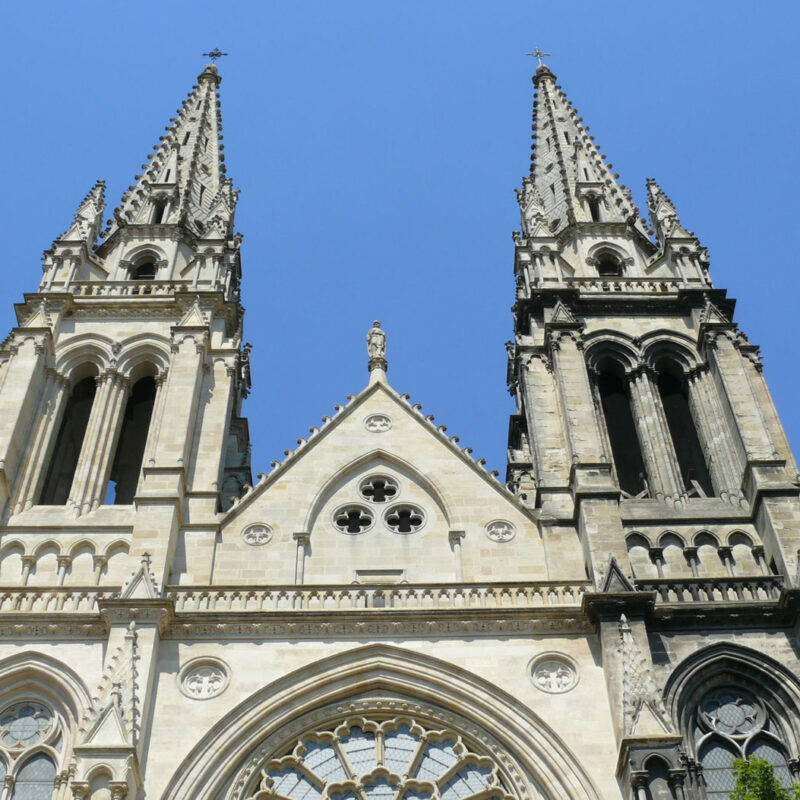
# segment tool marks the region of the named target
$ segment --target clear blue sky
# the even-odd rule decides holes
[[[520,226],[513,190],[528,168],[533,60],[523,55],[536,44],[551,52],[550,66],[643,208],[645,177],[656,177],[676,203],[683,221],[710,249],[713,280],[738,300],[737,319],[752,341],[762,346],[767,377],[795,450],[800,446],[800,414],[797,409],[798,269],[798,4],[791,2],[478,2],[474,0],[379,2],[51,2],[3,2],[4,97],[2,218],[4,222],[2,330],[13,326],[12,302],[38,286],[41,253],[68,224],[77,203],[98,176],[106,179],[113,208],[205,63],[201,53],[217,45],[231,54],[220,62],[227,165],[241,193],[237,223],[242,233],[247,338],[254,343],[254,391],[245,406],[254,440],[254,472],[263,468],[367,380],[364,334],[376,316],[388,330],[389,380],[504,473],[507,417],[513,406],[505,388],[505,341],[511,335],[512,231]]]

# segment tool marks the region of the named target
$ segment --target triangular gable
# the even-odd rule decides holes
[[[160,596],[160,591],[154,576],[150,569],[150,555],[144,552],[139,568],[133,574],[123,587],[120,595],[121,599],[154,599]]]
[[[717,324],[728,325],[731,323],[714,304],[708,301],[703,312],[702,324]]]
[[[660,736],[666,733],[673,733],[673,730],[658,708],[649,700],[645,699],[640,701],[636,710],[631,727],[630,736],[646,737],[649,736]]]
[[[560,299],[558,299],[552,313],[552,316],[550,320],[551,323],[564,324],[574,324],[578,322],[571,312]]]
[[[258,484],[228,511],[221,523],[226,526],[244,509],[248,507],[295,464],[321,445],[331,434],[356,416],[367,401],[378,393],[382,393],[400,412],[416,422],[425,435],[433,437],[444,447],[472,470],[507,502],[511,502],[517,510],[531,518],[531,513],[505,485],[501,483],[483,467],[484,459],[475,460],[471,455],[472,448],[461,448],[457,443],[458,437],[448,437],[444,431],[446,427],[436,425],[419,411],[420,406],[413,406],[382,379],[370,384],[356,396],[352,397],[346,406],[336,406],[337,414],[333,417],[323,417],[323,426],[313,429],[310,437],[300,440],[300,446],[293,451],[288,451],[286,459],[281,462],[272,462],[273,470],[269,475],[262,475]]]
[[[104,711],[98,716],[93,724],[86,732],[81,743],[85,745],[91,745],[107,747],[126,746],[130,744],[120,712],[117,701],[113,694],[111,701]]]
[[[622,571],[614,555],[610,554],[609,560],[606,572],[600,592],[607,593],[628,592],[635,591],[635,587]]]

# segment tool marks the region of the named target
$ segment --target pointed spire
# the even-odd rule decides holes
[[[226,175],[224,162],[218,92],[221,79],[216,65],[210,62],[198,77],[198,81],[178,111],[143,167],[143,172],[123,196],[108,230],[109,237],[121,228],[133,224],[183,225],[204,238],[227,238],[232,235],[232,221],[237,195]]]
[[[652,226],[661,247],[668,238],[686,238],[695,239],[694,234],[686,230],[680,222],[675,205],[654,179],[650,178],[647,181],[648,201],[648,208]]]
[[[574,223],[630,223],[646,238],[646,231],[629,189],[616,181],[618,176],[611,171],[612,166],[599,151],[582,120],[556,81],[556,77],[547,65],[540,64],[532,80],[536,89],[533,111],[533,140],[530,178],[526,179],[519,199],[523,214],[523,231],[527,237],[535,227],[542,231],[542,217],[550,229],[555,235]]]
[[[81,201],[75,213],[70,227],[57,238],[55,242],[72,242],[79,241],[84,242],[90,251],[97,242],[102,225],[102,221],[105,210],[105,184],[104,180],[98,180],[87,195]]]

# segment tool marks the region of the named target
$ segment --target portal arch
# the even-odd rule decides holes
[[[430,729],[448,729],[496,764],[500,775],[513,796],[523,800],[566,798],[570,800],[599,800],[599,791],[559,737],[542,719],[513,697],[478,676],[429,656],[386,645],[369,645],[322,660],[312,667],[301,668],[260,689],[215,725],[179,765],[161,800],[177,800],[191,796],[195,800],[243,800],[260,765],[286,754],[307,731],[334,727],[349,717],[360,716],[380,720],[403,715]]]

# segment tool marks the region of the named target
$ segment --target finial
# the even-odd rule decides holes
[[[220,48],[215,48],[207,52],[202,54],[202,55],[211,59],[212,64],[215,64],[218,59],[229,55],[228,53],[220,51]]]
[[[372,326],[367,333],[366,339],[369,359],[368,364],[368,368],[371,374],[371,379],[376,379],[384,374],[388,368],[388,363],[386,359],[386,335],[379,321],[375,320]]]
[[[543,62],[543,57],[548,57],[552,54],[544,52],[539,48],[535,47],[533,51],[526,53],[525,55],[537,58],[538,64],[540,66],[546,66]]]

